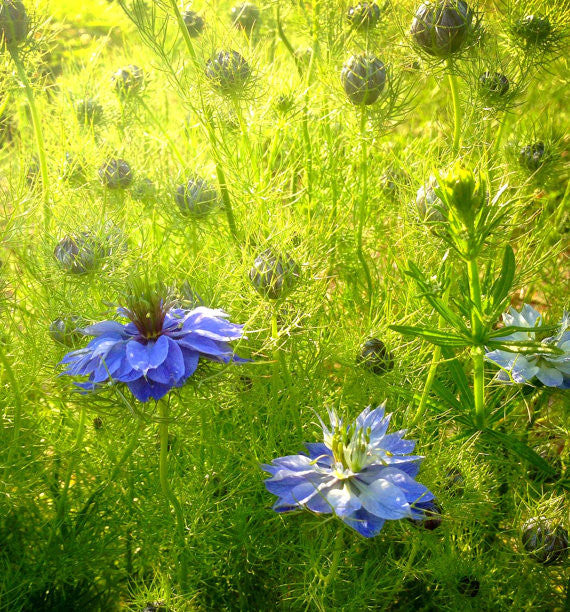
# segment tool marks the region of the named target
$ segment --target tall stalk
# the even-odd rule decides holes
[[[363,231],[367,216],[368,200],[368,157],[366,134],[366,126],[367,116],[365,108],[363,104],[361,110],[360,131],[361,149],[360,172],[360,195],[358,203],[357,247],[357,256],[362,266],[365,276],[367,287],[367,312],[370,314],[373,290],[373,285],[370,270],[363,251]]]
[[[169,418],[169,407],[168,400],[162,400],[158,401],[160,418],[159,425],[160,448],[159,471],[160,483],[162,492],[169,506],[173,508],[175,513],[177,529],[180,542],[179,571],[179,579],[180,587],[183,592],[186,590],[188,573],[185,547],[186,529],[182,507],[179,501],[170,487],[168,476],[168,440]]]
[[[471,326],[474,343],[471,353],[473,365],[473,387],[476,423],[480,427],[484,427],[485,417],[484,392],[484,360],[485,352],[484,347],[479,344],[481,340],[482,331],[482,325],[481,316],[482,308],[481,291],[477,261],[475,257],[473,257],[467,261],[467,268],[469,284],[470,298],[472,303],[471,310]]]
[[[459,85],[457,77],[454,72],[452,62],[448,62],[448,81],[452,97],[454,116],[454,121],[453,142],[452,151],[454,156],[458,155],[460,149],[461,137],[461,127],[462,117],[460,100],[459,95]]]

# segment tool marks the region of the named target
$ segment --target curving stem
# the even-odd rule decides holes
[[[459,95],[459,85],[457,77],[454,72],[451,60],[448,64],[448,80],[452,96],[454,115],[453,149],[452,147],[453,154],[455,157],[459,153],[461,137],[461,125],[462,117],[460,100]]]

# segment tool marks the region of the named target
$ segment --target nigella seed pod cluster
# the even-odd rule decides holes
[[[545,148],[544,142],[538,140],[538,142],[522,147],[519,153],[519,162],[523,167],[532,172],[536,171],[541,167],[544,162]]]
[[[206,76],[210,81],[215,89],[224,94],[230,94],[237,93],[244,88],[251,76],[251,69],[248,63],[243,56],[234,50],[226,51],[222,50],[207,61],[205,72]]]
[[[381,12],[379,6],[373,2],[360,2],[360,3],[349,8],[347,14],[347,18],[351,25],[356,29],[363,30],[367,30],[375,26],[379,21]]]
[[[394,360],[393,355],[382,341],[377,338],[369,338],[364,344],[360,353],[357,358],[357,363],[361,364],[373,373],[377,375],[382,375],[390,371],[394,368]]]
[[[54,256],[61,267],[66,271],[76,274],[82,274],[90,271],[94,269],[101,249],[98,247],[96,239],[90,232],[83,232],[76,236],[66,236],[57,244],[54,250]]]
[[[30,21],[24,5],[20,0],[0,0],[0,44],[4,44],[9,47],[17,45],[25,40],[28,34],[30,27]]]
[[[256,290],[265,298],[274,300],[285,298],[295,287],[300,276],[300,269],[296,262],[287,254],[281,255],[276,255],[271,249],[267,249],[257,256],[249,273],[249,279]]]
[[[133,199],[138,200],[143,202],[147,202],[153,200],[157,195],[157,188],[155,184],[149,177],[144,177],[139,180],[135,182],[131,190],[131,195]]]
[[[568,556],[568,532],[560,525],[554,526],[544,517],[538,518],[531,518],[523,525],[521,538],[524,549],[532,559],[544,565],[551,565],[562,564]]]
[[[436,177],[432,175],[427,183],[419,188],[416,195],[415,204],[419,217],[423,221],[428,223],[433,222],[441,222],[445,221],[445,214],[441,211],[445,210],[445,204],[437,195],[435,190],[439,187]]]
[[[444,59],[456,54],[461,50],[469,36],[473,18],[473,13],[464,0],[438,0],[438,1],[425,1],[418,9],[413,20],[410,31],[412,38],[418,47],[426,53],[432,56]]]
[[[552,26],[548,17],[538,14],[530,14],[517,21],[513,27],[513,34],[523,40],[526,46],[531,46],[538,45],[547,41],[552,32]]]
[[[124,159],[116,158],[111,158],[102,164],[98,171],[99,177],[102,184],[109,189],[125,189],[133,182],[133,173],[131,167]]]
[[[507,77],[501,73],[486,71],[479,78],[479,86],[482,92],[493,97],[502,97],[509,91],[509,81]]]
[[[194,11],[190,10],[187,10],[182,13],[182,17],[188,33],[191,38],[197,38],[202,32],[204,28],[205,23],[203,17]]]
[[[374,56],[367,54],[353,56],[344,64],[341,73],[341,81],[344,89],[350,101],[356,105],[370,105],[377,101],[385,86],[386,82],[386,71],[384,63]]]
[[[49,335],[53,341],[68,346],[72,346],[81,336],[80,332],[81,322],[81,318],[75,315],[71,315],[66,317],[56,319],[49,325]]]
[[[217,205],[219,200],[217,190],[202,178],[193,176],[184,184],[179,185],[176,189],[175,200],[181,212],[198,217],[206,215]]]
[[[432,531],[438,528],[443,522],[442,509],[435,498],[431,500],[415,504],[415,508],[419,511],[421,510],[424,513],[418,518],[409,519],[409,521],[429,531]]]
[[[74,105],[74,108],[77,119],[82,125],[96,124],[100,122],[103,116],[103,107],[96,100],[88,98],[77,100]]]
[[[140,92],[144,84],[144,73],[142,69],[135,65],[129,65],[119,69],[112,77],[115,89],[118,95],[123,96],[131,95]]]

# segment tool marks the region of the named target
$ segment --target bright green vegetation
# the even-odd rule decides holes
[[[26,4],[35,29],[21,49],[0,57],[0,610],[143,610],[148,602],[162,601],[172,610],[563,610],[570,600],[568,577],[563,565],[542,565],[525,554],[520,527],[531,517],[544,517],[569,531],[568,491],[569,433],[568,390],[498,385],[480,347],[462,345],[438,347],[390,328],[395,325],[454,331],[423,297],[408,271],[413,264],[434,284],[449,279],[438,294],[472,331],[480,325],[471,306],[488,298],[489,277],[498,275],[509,244],[517,266],[504,306],[531,303],[552,326],[568,307],[569,156],[568,123],[568,2],[483,2],[485,35],[448,63],[420,56],[406,36],[417,5],[411,1],[387,3],[375,28],[358,32],[349,29],[345,0],[259,1],[261,19],[250,35],[231,26],[229,1],[194,3],[207,24],[200,38],[182,37],[170,1],[155,2],[155,22],[138,2],[143,36],[116,1],[55,0]],[[137,403],[122,386],[81,397],[57,364],[70,348],[53,341],[48,330],[53,320],[74,314],[89,322],[112,318],[129,281],[144,274],[168,284],[190,308],[195,297],[246,325],[247,338],[234,348],[253,363],[225,366],[203,362],[186,386],[169,394],[169,485],[180,502],[186,526],[183,551],[174,512],[161,491],[159,406]],[[259,463],[302,451],[304,442],[319,441],[318,416],[332,406],[349,419],[386,399],[394,429],[407,428],[424,460],[418,479],[437,495],[444,521],[433,532],[406,521],[388,521],[379,536],[368,541],[330,515],[274,514]],[[457,160],[487,180],[487,205],[504,214],[473,263],[464,261],[443,241],[444,223],[421,221],[415,194],[436,173],[443,177]],[[251,285],[248,274],[256,257],[267,248],[289,255],[301,267],[299,283],[284,300],[266,301]],[[386,86],[374,105],[350,104],[340,81],[341,66],[350,56],[367,50],[387,65]],[[219,95],[203,74],[207,60],[220,49],[239,51],[254,73],[239,95]],[[104,246],[96,250],[93,269],[83,275],[65,272],[53,256],[59,240],[90,231]],[[547,13],[560,37],[547,49],[515,47],[508,28],[523,15]],[[183,213],[175,202],[176,187],[199,175],[221,193],[217,208],[198,217]],[[393,356],[394,368],[378,375],[357,361],[364,341],[379,337]],[[129,163],[135,179],[126,190],[103,187],[97,170],[112,156]],[[128,64],[141,67],[146,78],[140,94],[118,98],[110,76]],[[481,98],[479,77],[487,70],[509,76],[508,98]],[[103,114],[91,124],[77,120],[76,105],[80,99],[95,99]],[[48,181],[44,181],[32,114],[30,95],[40,119]],[[522,155],[522,148],[542,142],[546,151],[537,166]],[[178,564],[182,555],[189,569],[184,593],[179,587]],[[474,597],[461,581],[467,575],[481,584]],[[140,197],[147,177],[156,189]],[[313,48],[293,57],[289,50]]]

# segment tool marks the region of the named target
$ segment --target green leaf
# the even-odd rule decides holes
[[[513,353],[524,354],[534,354],[551,355],[555,356],[564,355],[564,350],[553,345],[545,344],[539,342],[529,341],[522,342],[512,341],[500,341],[500,339],[492,340],[486,340],[485,343],[490,349],[498,349]]]
[[[473,396],[465,370],[452,351],[452,350],[446,347],[442,349],[442,353],[446,360],[445,365],[453,381],[456,385],[460,394],[462,403],[472,408],[473,406]]]
[[[559,325],[542,326],[536,327],[530,327],[509,325],[509,326],[502,327],[492,331],[487,334],[487,338],[491,339],[504,337],[512,333],[521,331],[526,332],[537,333],[535,332],[544,333],[548,333],[559,330]]]
[[[459,335],[447,332],[421,327],[408,326],[390,325],[389,328],[402,334],[422,338],[433,344],[440,346],[459,348],[464,347],[469,345],[469,341]]]
[[[502,264],[501,273],[494,283],[491,289],[491,297],[494,304],[500,304],[509,294],[514,278],[516,267],[514,253],[510,245],[506,245]]]

